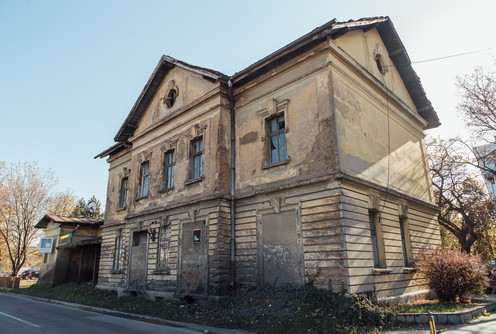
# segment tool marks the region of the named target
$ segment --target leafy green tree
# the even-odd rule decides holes
[[[76,204],[73,210],[71,215],[72,217],[92,219],[100,220],[103,219],[103,211],[101,207],[101,203],[94,195],[87,201],[83,198],[79,199]]]

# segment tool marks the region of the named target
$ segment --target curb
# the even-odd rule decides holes
[[[95,312],[107,315],[109,315],[141,321],[156,323],[167,326],[184,328],[204,333],[217,334],[255,334],[248,332],[239,330],[218,328],[197,324],[164,319],[162,318],[114,310],[98,307],[73,303],[51,299],[9,292],[0,291],[0,294],[8,294],[20,297],[48,303],[57,304],[66,306],[86,311]]]
[[[394,316],[394,321],[401,323],[425,325],[429,322],[430,316],[434,316],[436,323],[444,325],[466,324],[473,319],[482,316],[485,311],[490,312],[496,310],[496,302],[492,301],[493,302],[486,302],[485,304],[468,309],[464,311],[453,312],[435,313],[400,313]]]

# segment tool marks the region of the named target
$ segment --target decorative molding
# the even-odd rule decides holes
[[[289,116],[287,112],[288,105],[289,103],[289,99],[286,99],[279,102],[275,99],[271,98],[266,103],[266,108],[258,111],[257,113],[260,117],[261,121],[261,128],[264,129],[263,133],[265,134],[260,137],[262,142],[266,142],[266,137],[265,133],[266,125],[265,123],[267,118],[272,117],[278,114],[284,114],[285,122],[285,132],[287,133],[289,130],[288,123]]]
[[[382,46],[380,44],[376,44],[376,46],[373,52],[374,58],[378,56],[379,54],[379,56],[383,56],[384,53],[383,50]]]
[[[170,226],[172,225],[172,221],[170,220],[169,216],[163,216],[160,220],[160,227],[165,227]]]
[[[137,154],[138,158],[137,159],[139,163],[146,162],[144,161],[149,161],[151,159],[153,151],[150,149],[148,150],[146,150]]]
[[[119,179],[121,179],[125,177],[129,177],[131,169],[127,168],[128,167],[123,167],[122,172],[120,172],[118,173]]]
[[[275,198],[270,200],[270,204],[274,209],[275,213],[280,213],[280,210],[281,206],[284,202],[284,198],[282,197],[277,197]]]
[[[174,80],[170,80],[163,96],[160,100],[165,104],[166,104],[168,108],[170,108],[174,105],[175,101],[179,95],[179,89]],[[175,90],[175,96],[173,97],[174,101],[170,101],[171,97],[169,96],[171,92],[171,91]]]
[[[380,197],[373,195],[369,194],[368,199],[368,209],[370,210],[379,211],[380,209]]]
[[[190,139],[192,139],[203,135],[204,134],[207,127],[206,123],[205,125],[194,124],[196,125],[192,126],[186,134],[186,137]]]
[[[407,204],[403,203],[399,203],[398,206],[398,216],[401,218],[406,218],[408,215],[408,210],[409,208]]]
[[[198,214],[198,210],[196,209],[192,209],[188,211],[188,215],[191,222],[195,222],[197,214]]]
[[[287,108],[289,103],[289,99],[286,99],[279,102],[275,99],[274,100],[273,98],[268,100],[266,104],[266,108],[262,109],[257,112],[259,116],[260,116],[264,119],[275,115],[279,113],[286,113]]]
[[[164,142],[160,148],[162,152],[166,152],[171,150],[175,150],[177,146],[177,143],[178,139],[176,138],[172,139],[171,139],[164,141]]]

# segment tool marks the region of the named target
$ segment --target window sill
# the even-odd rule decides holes
[[[137,202],[140,201],[144,199],[147,199],[148,195],[144,196],[135,198],[136,203]]]
[[[284,160],[277,162],[263,165],[262,168],[263,169],[268,169],[274,167],[283,165],[287,165],[290,161],[290,159],[285,159],[287,160]]]
[[[124,211],[128,208],[126,207],[121,207],[123,208],[118,208],[117,207],[116,212]]]
[[[201,177],[193,179],[188,180],[184,183],[186,186],[189,185],[200,182],[201,181],[204,179],[202,175]]]
[[[373,271],[373,274],[377,275],[386,274],[390,274],[392,271],[392,269],[386,268],[373,268],[372,273]]]
[[[121,274],[124,272],[120,269],[112,269],[110,273],[113,274]]]
[[[412,273],[416,272],[416,268],[412,267],[404,267],[402,271],[404,273]]]
[[[166,193],[171,191],[174,190],[174,187],[170,187],[172,188],[163,188],[159,190],[158,189],[158,193]]]
[[[153,275],[170,275],[171,273],[170,269],[157,269],[153,271]]]

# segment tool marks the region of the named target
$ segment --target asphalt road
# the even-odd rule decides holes
[[[187,329],[161,325],[101,314],[82,310],[68,306],[37,301],[22,296],[7,294],[0,294],[0,334],[27,334],[34,333],[38,334],[42,333],[57,334],[102,334],[127,333],[138,334],[142,333],[151,334],[157,333],[164,334],[197,334],[200,332]]]

